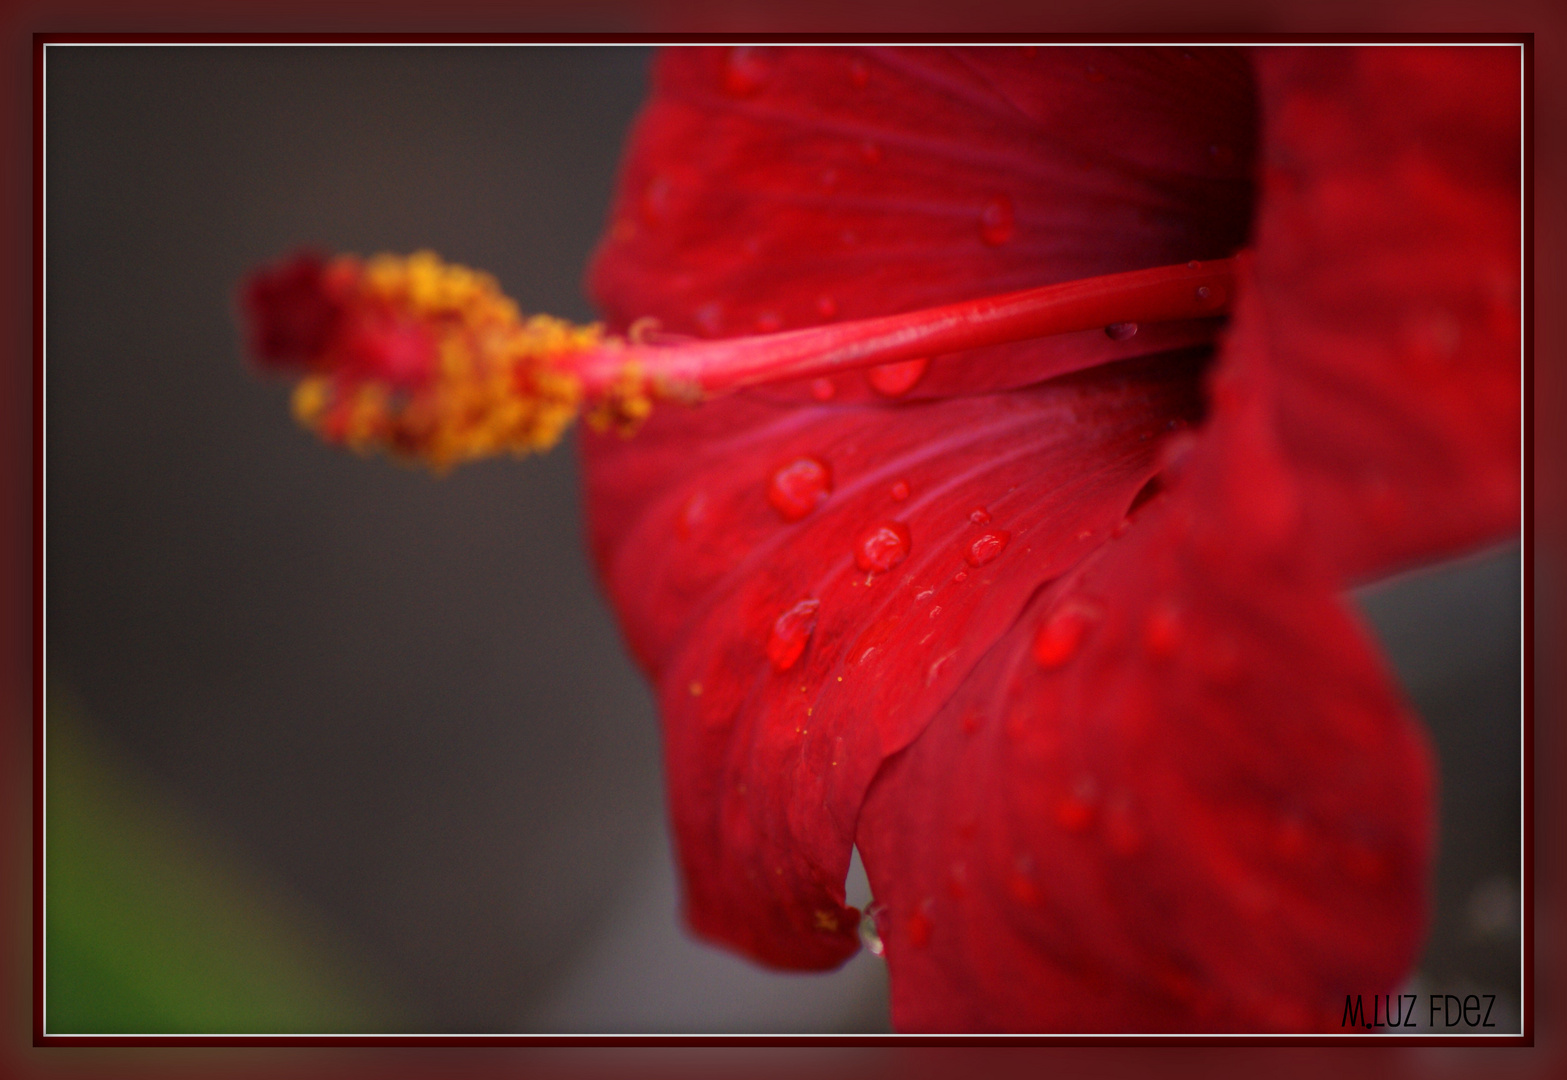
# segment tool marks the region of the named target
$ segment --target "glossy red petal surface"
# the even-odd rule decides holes
[[[616,323],[653,315],[671,332],[711,337],[764,332],[899,312],[1042,284],[1231,254],[1243,243],[1250,220],[1254,125],[1249,68],[1232,49],[669,49],[655,68],[653,94],[634,130],[608,232],[591,274],[591,291]],[[1118,344],[1097,333],[970,352],[960,364],[937,357],[909,396],[942,397],[1021,385],[1111,359],[1208,340],[1204,327],[1148,327],[1138,339]],[[835,380],[835,400],[877,400],[864,374]],[[810,401],[809,386],[796,386],[784,396]]]
[[[889,424],[886,408],[863,405],[807,409],[765,401],[734,403],[719,411],[665,421],[660,414],[634,440],[636,453],[595,453],[588,481],[600,565],[635,652],[655,682],[664,723],[668,782],[686,882],[687,912],[696,929],[780,966],[829,966],[856,949],[855,916],[843,908],[842,888],[861,799],[882,759],[907,745],[967,675],[992,641],[1014,623],[1037,586],[1064,571],[1106,539],[1153,471],[1158,440],[1197,409],[1192,360],[1166,356],[998,395],[904,406]],[[767,499],[771,476],[807,454],[831,465],[834,490],[810,515],[791,521]],[[859,550],[869,535],[901,550],[866,564]],[[991,523],[972,520],[982,506]]]
[[[930,1030],[1339,1030],[1345,995],[1392,991],[1416,958],[1425,924],[1433,820],[1429,754],[1360,630],[1336,598],[1343,578],[1491,540],[1516,528],[1518,402],[1515,312],[1503,260],[1516,252],[1508,66],[1472,50],[1300,51],[1271,55],[1262,72],[1269,162],[1258,248],[1213,385],[1212,418],[1136,525],[1071,578],[1052,584],[913,746],[886,766],[868,797],[858,837],[879,900],[899,1027]]]
[[[636,654],[658,687],[688,917],[696,930],[779,966],[830,967],[858,947],[841,889],[860,801],[881,760],[909,743],[1044,583],[1067,569],[1112,532],[1152,472],[1159,439],[1197,409],[1194,359],[1188,353],[998,395],[1060,373],[1195,340],[1189,328],[1116,340],[1102,333],[937,359],[894,405],[861,376],[657,414],[635,439],[585,436],[592,548]],[[609,238],[594,264],[593,287],[615,324],[652,314],[671,332],[715,336],[898,311],[1018,287],[1231,252],[1246,231],[1251,85],[1233,54],[1062,50],[784,50],[760,55],[681,50],[665,54],[632,144]],[[803,517],[770,503],[774,474],[808,456],[826,463],[831,495]],[[908,529],[909,555],[879,576],[858,567],[855,547],[880,523]],[[774,641],[811,625],[808,643]],[[812,599],[811,619],[784,617]]]
[[[1276,391],[1252,304],[1225,359],[1227,390],[1166,494],[1149,501],[1128,530],[1072,574],[1043,590],[909,750],[888,762],[870,790],[858,831],[891,970],[895,1026],[914,1031],[1305,1031],[1339,1028],[1345,995],[1392,992],[1414,962],[1423,936],[1434,816],[1429,754],[1418,725],[1402,706],[1370,640],[1339,600],[1335,566],[1308,543],[1307,501],[1270,429]]]
[[[1258,54],[1259,84],[1266,129],[1256,249],[1258,286],[1279,386],[1273,419],[1287,460],[1299,479],[1320,547],[1346,575],[1362,579],[1515,535],[1519,527],[1521,390],[1520,331],[1520,68],[1517,48],[1434,47],[1376,49],[1284,49]]]

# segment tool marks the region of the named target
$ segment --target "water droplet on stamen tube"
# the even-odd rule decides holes
[[[1106,336],[1115,341],[1127,341],[1136,335],[1139,328],[1136,322],[1120,322],[1109,324],[1105,329]]]

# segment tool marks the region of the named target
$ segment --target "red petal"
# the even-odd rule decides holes
[[[1054,584],[912,747],[883,770],[862,814],[859,838],[883,917],[899,1027],[1046,1030],[1304,1030],[1341,1027],[1344,995],[1392,991],[1414,960],[1424,931],[1432,816],[1428,753],[1358,629],[1333,596],[1342,576],[1480,541],[1516,527],[1518,413],[1515,320],[1498,261],[1516,242],[1507,72],[1469,50],[1302,51],[1269,59],[1269,157],[1296,170],[1292,180],[1269,176],[1255,276],[1248,273],[1212,398],[1214,413],[1165,498],[1079,577]],[[1422,318],[1450,321],[1463,353],[1444,360],[1396,335]],[[1395,484],[1407,503],[1389,502],[1367,478]]]
[[[668,331],[712,337],[771,331],[910,310],[1035,285],[1231,254],[1241,246],[1250,221],[1253,124],[1250,77],[1241,54],[1228,50],[1130,49],[788,49],[770,50],[679,49],[662,53],[654,77],[654,94],[634,130],[608,233],[591,273],[592,291],[617,325],[653,314]],[[1017,386],[1112,359],[1206,340],[1201,327],[1148,327],[1140,338],[1120,344],[1099,333],[970,352],[961,367],[937,357],[907,396],[941,397]],[[834,400],[875,400],[868,375],[835,379]],[[808,385],[791,396],[811,401]]]
[[[1271,355],[1279,373],[1275,424],[1326,556],[1351,577],[1366,578],[1515,534],[1520,524],[1520,64],[1517,48],[1434,47],[1430,48],[1288,49],[1263,53],[1258,64],[1266,131],[1256,270]]]
[[[859,801],[882,759],[911,740],[1038,588],[1104,540],[1153,471],[1158,438],[1195,408],[1190,360],[1168,360],[989,397],[986,392],[1195,339],[1181,328],[1012,346],[932,364],[894,408],[861,376],[799,386],[794,407],[759,399],[716,401],[691,412],[660,411],[636,439],[585,437],[593,548],[634,650],[658,685],[688,917],[696,929],[777,965],[815,967],[837,964],[857,947],[842,888]],[[794,50],[737,56],[709,50],[665,53],[636,134],[593,285],[616,324],[654,314],[666,331],[717,335],[898,311],[1028,285],[1231,253],[1249,218],[1250,90],[1245,68],[1232,54],[1123,50],[914,50]],[[773,475],[805,456],[830,466],[832,496],[792,526],[769,499]],[[856,542],[883,521],[909,529],[908,560],[870,578],[854,564]],[[768,659],[780,618],[811,599],[820,606],[785,629],[811,638],[782,665]],[[969,516],[983,497],[1000,542]]]
[[[882,914],[878,918],[892,977],[894,1023],[902,1030],[1109,1031],[1338,1030],[1345,994],[1390,993],[1414,961],[1424,932],[1433,814],[1429,756],[1418,726],[1401,706],[1368,639],[1338,601],[1335,569],[1308,546],[1304,502],[1268,426],[1275,390],[1258,341],[1242,327],[1226,362],[1230,387],[1168,496],[1154,498],[1124,537],[1040,594],[912,746],[883,767],[861,812],[858,840]],[[1255,308],[1241,309],[1237,322],[1254,326]]]
[[[1154,468],[1158,438],[1196,407],[1191,363],[1165,359],[1062,379],[1036,389],[908,407],[892,424],[881,408],[806,409],[765,402],[732,402],[688,416],[660,412],[629,444],[609,435],[589,438],[589,495],[596,555],[634,650],[656,683],[665,728],[668,783],[684,871],[688,914],[695,928],[774,964],[805,967],[834,965],[857,948],[854,914],[844,908],[842,887],[861,798],[883,758],[907,745],[1044,582],[1062,573],[1111,533]],[[787,524],[767,499],[772,471],[807,455],[831,464],[835,490],[811,515]],[[879,574],[857,566],[858,547],[867,530],[891,520],[907,530],[907,556]],[[1003,549],[977,567],[964,555],[997,525],[1010,535]],[[994,527],[972,520],[976,497],[984,500]]]

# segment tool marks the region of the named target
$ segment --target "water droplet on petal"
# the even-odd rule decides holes
[[[1105,333],[1110,339],[1118,342],[1129,340],[1137,334],[1139,328],[1136,322],[1120,322],[1109,324],[1105,329]]]
[[[807,456],[798,458],[778,468],[771,476],[767,491],[768,503],[787,521],[797,521],[808,515],[828,497],[832,490],[831,472],[827,464],[817,458]]]
[[[911,360],[877,365],[867,370],[868,382],[877,393],[890,398],[898,397],[908,392],[924,375],[929,366],[929,360],[925,358],[918,358]]]
[[[1040,628],[1035,637],[1032,648],[1033,657],[1040,667],[1050,670],[1062,667],[1077,653],[1089,627],[1089,614],[1082,608],[1075,605],[1065,605],[1054,612]]]
[[[723,68],[722,84],[725,94],[736,97],[749,97],[758,92],[766,82],[770,74],[770,64],[763,53],[752,47],[733,47],[727,52]]]
[[[967,572],[963,570],[959,570],[954,576],[954,581],[959,582],[967,581],[968,576]]]
[[[776,619],[766,647],[768,658],[777,671],[786,671],[798,661],[815,629],[820,601],[814,598],[808,598],[800,601]]]
[[[991,516],[985,507],[976,507],[969,513],[969,520],[977,524],[986,524],[990,522]]]
[[[1015,221],[1013,205],[1011,199],[1005,195],[996,195],[988,199],[981,210],[979,224],[981,238],[986,245],[999,246],[1012,239],[1015,229]]]
[[[929,944],[933,927],[931,919],[925,912],[917,910],[909,915],[905,921],[905,934],[910,945],[916,948],[923,948]]]
[[[891,497],[896,501],[904,501],[910,496],[910,486],[907,481],[900,479],[893,484],[890,490]]]
[[[698,491],[690,495],[684,504],[676,520],[676,531],[681,539],[687,539],[706,522],[710,502],[705,492]]]
[[[862,59],[856,58],[851,61],[849,69],[850,80],[855,87],[863,88],[868,84],[870,77],[869,65]]]
[[[855,547],[855,561],[861,570],[869,572],[885,571],[902,562],[908,555],[911,543],[909,529],[901,523],[889,521],[877,524],[861,536]]]
[[[836,394],[836,388],[833,380],[827,377],[819,377],[812,380],[810,387],[811,396],[817,401],[825,402],[834,398]]]
[[[1203,285],[1196,288],[1195,295],[1200,305],[1210,310],[1214,310],[1223,306],[1227,299],[1227,292],[1222,286],[1216,285],[1211,286]]]
[[[1143,637],[1145,648],[1154,658],[1168,658],[1176,652],[1183,636],[1182,614],[1171,602],[1164,602],[1156,605],[1144,618]]]
[[[971,566],[978,567],[988,564],[1001,554],[1010,540],[1010,533],[1003,530],[986,530],[971,542],[963,551],[963,557]]]

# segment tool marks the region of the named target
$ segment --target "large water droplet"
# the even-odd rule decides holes
[[[900,522],[887,521],[875,525],[861,536],[855,546],[855,561],[861,570],[869,572],[882,572],[896,566],[907,558],[911,544],[909,529]]]
[[[1004,530],[986,530],[966,546],[963,551],[963,557],[971,566],[978,567],[988,564],[1000,555],[1010,541],[1010,533]]]
[[[777,671],[786,671],[798,661],[815,629],[820,601],[814,598],[808,598],[800,601],[776,619],[766,647],[768,658]]]
[[[890,398],[898,397],[908,392],[923,377],[929,366],[929,360],[925,358],[918,358],[911,360],[877,365],[867,370],[868,382],[877,393]]]
[[[991,520],[991,516],[987,508],[980,506],[971,510],[969,516],[970,521],[979,524],[988,524]]]
[[[1015,221],[1013,203],[1007,195],[996,195],[988,199],[981,210],[979,222],[981,240],[986,244],[992,246],[999,246],[1012,239],[1015,229]]]
[[[1110,324],[1105,329],[1105,333],[1110,339],[1118,342],[1129,340],[1137,334],[1139,328],[1136,322],[1119,322]]]
[[[796,459],[778,468],[771,476],[767,491],[768,503],[787,521],[797,521],[808,515],[828,497],[832,490],[832,480],[829,466],[818,458],[806,456]]]
[[[1032,648],[1033,658],[1043,668],[1051,670],[1064,666],[1076,654],[1086,634],[1089,624],[1088,613],[1078,606],[1063,606],[1051,615],[1036,634]]]
[[[733,47],[727,52],[723,66],[722,83],[724,93],[736,97],[749,97],[758,92],[769,78],[771,66],[765,54],[752,47]]]

